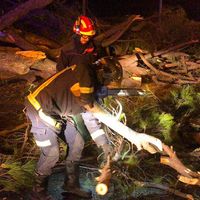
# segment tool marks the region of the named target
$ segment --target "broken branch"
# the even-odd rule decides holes
[[[161,156],[160,162],[163,164],[167,165],[171,167],[177,171],[178,173],[182,175],[179,179],[180,181],[185,182],[188,184],[190,183],[193,184],[200,185],[200,174],[196,172],[194,172],[185,166],[178,158],[176,154],[173,150],[173,149],[168,146],[164,144],[163,145],[163,151],[170,157],[165,156]],[[192,179],[193,179],[193,181],[194,182],[190,182]],[[193,178],[195,178],[194,180]]]

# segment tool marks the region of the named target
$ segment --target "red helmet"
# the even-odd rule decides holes
[[[91,36],[95,35],[96,32],[94,28],[94,24],[92,20],[89,18],[85,16],[79,16],[77,20],[76,19],[75,23],[73,27],[73,30],[76,34],[81,35],[79,34],[83,35],[86,35]]]

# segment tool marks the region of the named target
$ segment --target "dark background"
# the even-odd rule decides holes
[[[143,16],[149,16],[153,14],[154,13],[159,11],[159,0],[88,0],[88,6],[91,11],[95,16],[100,17],[109,17],[125,15],[132,14],[139,14]],[[200,20],[200,0],[162,0],[163,4],[163,7],[170,6],[176,7],[177,6],[181,6],[185,9],[188,16],[188,17],[196,20]]]
[[[154,13],[159,11],[159,6],[160,0],[87,0],[88,4],[88,7],[91,13],[90,14],[97,17],[111,17],[134,14],[139,14],[145,17],[154,14]],[[189,18],[196,20],[200,20],[200,0],[162,0],[163,4],[163,8],[167,6],[174,6],[172,7],[180,6],[184,8]],[[17,4],[22,3],[28,1],[26,0],[0,0],[0,15],[2,15],[16,7]],[[60,2],[65,2],[67,5],[78,4],[80,9],[82,6],[83,0],[63,0]],[[53,4],[54,3],[59,2],[59,0],[54,0]]]

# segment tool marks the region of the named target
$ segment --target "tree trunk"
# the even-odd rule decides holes
[[[16,75],[24,75],[30,72],[30,70],[36,70],[34,71],[40,74],[38,75],[46,79],[47,78],[56,72],[56,63],[46,58],[45,54],[43,52],[37,51],[16,51],[16,49],[11,48],[7,47],[9,48],[0,50],[0,61],[1,63],[0,72],[9,72]]]
[[[22,4],[21,4],[15,8],[16,9],[10,11],[4,15],[0,18],[0,30],[2,30],[11,25],[16,21],[18,20],[32,10],[44,7],[53,2],[53,0],[29,0]]]

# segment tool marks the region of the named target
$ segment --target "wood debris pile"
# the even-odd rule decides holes
[[[191,41],[187,43],[183,44],[161,51],[153,53],[154,54],[144,53],[141,49],[137,49],[133,55],[129,55],[121,57],[120,63],[122,64],[124,71],[124,78],[132,77],[130,75],[131,72],[133,76],[147,76],[151,77],[152,81],[159,85],[172,84],[178,85],[189,84],[196,84],[200,83],[200,60],[197,58],[193,58],[188,54],[180,51],[176,48],[182,48],[195,43],[200,43],[196,39],[195,41]]]

